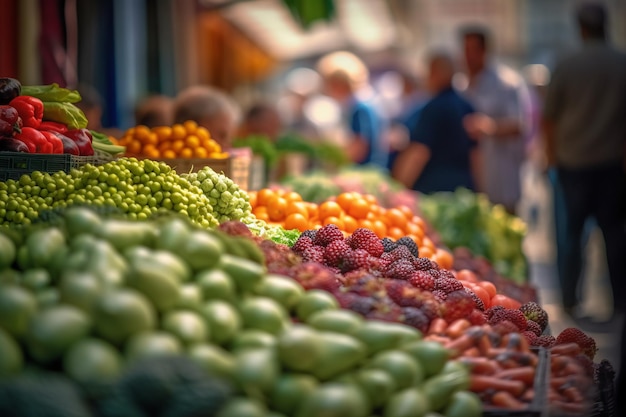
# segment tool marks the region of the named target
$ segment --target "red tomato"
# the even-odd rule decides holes
[[[462,269],[457,272],[456,275],[459,280],[466,281],[474,283],[478,283],[478,279],[476,275],[473,271],[466,269]]]
[[[469,283],[469,287],[482,301],[485,307],[485,309],[489,308],[491,305],[491,298],[488,292],[478,284]]]
[[[477,284],[487,291],[490,297],[492,298],[497,294],[497,290],[494,284],[488,281],[478,281]]]
[[[500,305],[506,308],[511,309],[517,309],[522,305],[519,302],[507,296],[501,294],[497,294],[491,298],[491,306]]]

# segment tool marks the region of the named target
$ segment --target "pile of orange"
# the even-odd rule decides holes
[[[161,126],[150,128],[143,125],[138,125],[127,130],[119,141],[120,145],[126,146],[126,154],[133,156],[143,156],[151,158],[161,158],[165,159],[180,158],[213,158],[218,159],[227,158],[228,154],[223,152],[219,144],[211,138],[209,131],[194,121],[187,121],[182,124],[175,124],[171,126]]]
[[[347,236],[360,227],[371,229],[380,238],[388,237],[394,240],[407,236],[413,239],[419,247],[420,255],[434,260],[444,268],[451,268],[453,261],[452,255],[447,251],[436,247],[433,242],[425,233],[425,222],[418,216],[414,215],[413,211],[407,206],[400,206],[392,208],[385,208],[381,206],[373,195],[350,192],[345,192],[318,204],[305,202],[297,192],[266,188],[256,191],[249,192],[252,213],[259,219],[275,225],[279,225],[288,230],[295,229],[302,231],[309,229],[317,229],[328,224],[336,224]]]

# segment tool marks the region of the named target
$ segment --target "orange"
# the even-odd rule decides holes
[[[200,145],[200,139],[194,134],[190,134],[185,138],[185,142],[186,146],[193,149],[199,147]]]
[[[281,221],[285,218],[288,204],[286,199],[282,197],[278,197],[271,199],[268,203],[267,208],[269,217],[271,221],[275,221],[277,222]]]
[[[208,152],[205,148],[201,147],[197,147],[193,149],[193,156],[197,158],[207,158],[208,156]]]
[[[411,220],[412,219],[414,215],[413,211],[409,206],[405,205],[400,205],[396,207],[399,210],[404,214],[407,220]]]
[[[173,151],[178,153],[179,152],[185,147],[185,145],[184,141],[180,140],[176,140],[171,143],[171,148]]]
[[[137,155],[135,154],[140,154],[142,149],[142,144],[137,140],[132,139],[126,146],[126,153]]]
[[[314,203],[309,202],[305,202],[306,207],[308,212],[309,218],[311,219],[315,217],[318,217],[318,205]]]
[[[451,253],[443,249],[437,249],[436,252],[437,258],[437,262],[440,266],[441,267],[445,269],[451,269],[454,261],[453,257]]]
[[[288,215],[296,213],[301,215],[307,219],[308,222],[309,215],[306,204],[304,202],[300,201],[291,201],[287,198],[285,197],[288,203],[286,213],[286,215]]]
[[[181,149],[179,153],[179,156],[183,158],[191,158],[193,155],[193,150],[189,148],[185,147],[186,148]]]
[[[406,230],[408,234],[414,235],[421,238],[424,236],[424,231],[416,224],[412,222],[408,222],[406,226]]]
[[[152,132],[157,136],[159,142],[163,142],[169,140],[172,134],[172,128],[169,126],[158,126],[152,128]]]
[[[403,230],[395,226],[392,226],[388,228],[387,232],[389,237],[394,240],[397,240],[405,236],[405,234]]]
[[[188,120],[184,122],[183,125],[188,135],[189,134],[194,134],[198,128],[198,123],[192,120]]]
[[[365,194],[361,196],[364,199],[369,203],[373,205],[378,205],[379,203],[377,199],[374,195],[370,194]]]
[[[351,233],[359,227],[357,220],[353,218],[354,217],[347,215],[342,216],[342,220],[344,224],[344,228],[346,232]]]
[[[373,228],[373,222],[370,220],[366,219],[362,219],[358,221],[359,223],[359,227],[366,228],[372,230]]]
[[[322,222],[323,225],[333,224],[337,226],[339,229],[343,230],[344,228],[344,224],[342,220],[338,217],[334,216],[329,216],[325,218],[324,218]]]
[[[297,229],[302,232],[302,231],[307,230],[308,226],[308,220],[302,214],[298,213],[290,213],[286,218],[283,225],[284,229],[288,230]]]
[[[432,258],[433,257],[433,253],[431,249],[427,247],[421,246],[423,247],[419,247],[419,253],[420,257]]]
[[[336,202],[332,201],[326,201],[319,205],[318,212],[320,219],[324,219],[328,217],[337,217],[337,218],[341,215],[342,211],[341,207]]]
[[[211,139],[209,131],[204,127],[203,126],[199,126],[196,130],[195,133],[201,141],[210,141]]]
[[[187,132],[182,124],[176,124],[172,126],[172,133],[170,138],[171,140],[182,141],[187,136]]]
[[[304,201],[303,200],[300,194],[294,191],[288,191],[283,197],[289,201],[298,202]]]
[[[252,211],[256,218],[261,220],[268,221],[269,221],[269,215],[268,217],[267,207],[263,206],[256,206]]]
[[[158,158],[160,157],[160,153],[157,148],[153,145],[151,144],[147,144],[149,145],[145,145],[142,151],[144,155],[150,158]]]
[[[135,127],[133,134],[133,138],[140,140],[143,144],[151,134],[152,133],[150,129],[146,126],[144,125],[139,125]]]
[[[257,193],[257,204],[260,206],[267,206],[270,200],[276,197],[274,191],[268,188],[260,189]]]
[[[345,192],[340,194],[336,197],[336,201],[343,210],[347,212],[355,198],[354,194],[350,192]]]
[[[386,211],[385,215],[390,221],[391,225],[399,228],[405,231],[407,224],[407,219],[404,214],[400,209],[396,208],[391,208]]]
[[[375,219],[377,220],[374,220],[372,225],[372,229],[377,236],[381,239],[387,236],[388,231],[387,227],[384,222],[383,222],[379,219]]]
[[[348,210],[348,214],[356,219],[365,219],[370,211],[370,204],[365,199],[361,198],[356,198],[358,199],[353,200]]]
[[[257,195],[256,191],[248,191],[249,202],[251,206],[251,208],[255,208],[257,204]]]
[[[163,151],[162,154],[161,154],[163,158],[169,159],[173,159],[177,157],[177,153],[170,149]]]
[[[422,230],[426,230],[426,225],[424,221],[421,217],[417,216],[413,216],[411,220],[412,223],[414,223],[422,228]]]
[[[434,252],[436,251],[435,245],[434,244],[431,239],[427,236],[426,236],[423,238],[422,245],[428,247]]]

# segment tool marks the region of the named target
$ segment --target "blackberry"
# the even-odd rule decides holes
[[[368,315],[371,312],[375,309],[375,301],[370,297],[362,296],[352,293],[345,293],[337,297],[338,300],[343,309],[344,308],[349,309],[364,316]]]
[[[285,274],[291,277],[299,283],[306,290],[315,289],[319,289],[334,293],[340,286],[340,284],[335,273],[321,263],[313,262],[305,262],[294,266]]]
[[[439,279],[441,276],[440,271],[437,269],[432,268],[426,271],[434,277],[432,278]]]
[[[405,236],[401,238],[395,242],[399,245],[403,245],[408,248],[415,258],[419,257],[419,252],[418,247],[414,240],[407,236]]]
[[[389,278],[396,279],[401,279],[406,280],[410,279],[415,270],[412,263],[405,259],[396,260],[396,261],[389,265],[385,271],[385,276]]]
[[[421,257],[416,257],[413,261],[414,267],[415,265],[416,270],[427,271],[432,268],[432,263],[430,259],[429,258]]]
[[[468,288],[463,289],[471,296],[475,303],[477,308],[481,311],[482,311],[486,310],[483,302],[481,298],[476,295],[476,293],[470,289]]]
[[[392,251],[398,247],[398,244],[389,238],[387,237],[386,237],[381,240],[384,250],[384,252],[387,253]]]
[[[292,248],[293,251],[299,254],[301,254],[307,249],[313,246],[313,240],[309,237],[302,234],[295,243]]]
[[[523,313],[526,318],[535,322],[539,324],[542,332],[545,330],[548,324],[548,316],[547,312],[540,307],[537,303],[533,302],[528,302],[520,306],[519,310]]]
[[[387,296],[398,305],[404,301],[405,297],[405,290],[410,286],[406,281],[397,279],[384,279],[384,285]]]
[[[333,241],[338,240],[343,240],[344,238],[343,234],[339,228],[334,224],[328,224],[318,230],[314,240],[314,244],[322,246],[326,246]]]
[[[323,265],[324,261],[324,248],[317,246],[311,246],[302,253],[302,257],[304,262],[317,262]]]
[[[419,290],[416,289],[410,286],[406,286],[391,292],[387,291],[387,294],[390,299],[395,302],[395,304],[401,307],[419,307],[423,304],[421,299]],[[405,280],[400,282],[406,282]]]
[[[447,294],[456,291],[460,291],[464,290],[463,284],[458,280],[454,278],[443,278],[443,277],[435,280],[435,289],[443,291]]]
[[[443,291],[439,290],[434,290],[433,289],[432,294],[435,300],[441,303],[443,303],[446,299],[448,294]]]
[[[440,303],[433,297],[430,299],[424,300],[421,304],[420,308],[425,315],[432,321],[435,318],[440,316],[441,312]]]
[[[471,296],[463,290],[459,290],[448,293],[443,303],[442,310],[442,317],[449,323],[455,320],[468,317],[475,308],[475,303]]]
[[[413,273],[409,279],[409,282],[415,287],[427,291],[431,291],[435,289],[435,280],[431,275],[426,272],[422,270],[418,270]]]
[[[426,314],[418,308],[412,307],[406,307],[402,309],[404,317],[404,323],[408,325],[416,328],[422,332],[427,333],[430,321]]]
[[[495,305],[497,306],[493,306],[486,310],[485,313],[488,319],[491,319],[494,314],[498,311],[503,310],[506,308],[500,305]]]
[[[341,263],[345,257],[349,256],[349,252],[352,251],[348,245],[342,240],[335,240],[327,245],[324,251],[324,260],[328,266],[336,267],[340,266]]]
[[[351,271],[362,268],[367,268],[369,263],[369,253],[363,249],[357,249],[351,251],[348,256],[344,257],[344,261],[341,268],[342,272],[346,272]]]
[[[439,276],[443,278],[447,278],[457,280],[456,276],[449,270],[444,269],[440,269],[439,272]]]
[[[363,249],[373,256],[380,257],[384,252],[384,247],[377,235],[372,230],[365,228],[357,228],[346,241],[352,249]]]
[[[395,260],[405,259],[409,260],[413,258],[413,256],[410,251],[406,246],[402,245],[398,245],[395,249],[390,252],[389,253],[394,261]]]
[[[315,240],[317,232],[317,230],[313,229],[308,229],[301,233],[300,237],[308,237],[313,241]]]

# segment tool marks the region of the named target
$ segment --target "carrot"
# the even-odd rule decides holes
[[[487,357],[491,358],[495,358],[503,354],[505,354],[507,353],[506,349],[502,348],[499,348],[493,347],[489,349],[487,353]]]
[[[511,352],[511,357],[517,362],[519,366],[530,366],[537,367],[538,359],[537,355],[530,351],[528,352]]]
[[[469,366],[472,373],[479,374],[488,375],[492,375],[502,370],[501,369],[500,366],[494,361],[484,357],[469,357],[463,356],[459,361]]]
[[[521,398],[523,401],[529,403],[533,401],[535,394],[535,392],[533,388],[528,388],[524,393]]]
[[[556,374],[562,371],[568,365],[569,361],[567,357],[559,355],[552,355],[550,363],[552,373]]]
[[[492,347],[491,343],[487,334],[483,334],[482,337],[480,337],[476,343],[476,345],[482,356],[487,356],[487,355],[489,351]]]
[[[448,326],[448,324],[443,318],[439,317],[432,319],[427,334],[434,334],[441,335],[445,334],[445,332]]]
[[[473,346],[472,346],[461,353],[461,357],[481,357],[480,352],[477,347]]]
[[[572,342],[566,343],[553,346],[550,351],[552,355],[561,355],[574,356],[580,353],[580,347],[577,343]]]
[[[466,333],[446,344],[445,348],[449,350],[453,358],[457,357],[465,350],[473,346],[475,340],[468,334]]]
[[[444,345],[450,342],[452,340],[448,337],[435,334],[430,334],[425,337],[424,336],[424,340],[434,341],[440,343]]]
[[[506,335],[502,340],[501,347],[504,347],[510,350],[521,352],[525,352],[529,351],[529,345],[525,337],[518,333],[510,333]]]
[[[471,327],[471,323],[466,319],[462,318],[456,320],[449,324],[448,328],[446,330],[446,334],[451,337],[454,338],[460,337],[465,330]]]
[[[526,386],[532,386],[534,382],[535,374],[535,368],[531,366],[524,366],[510,369],[506,369],[499,372],[495,376],[502,379],[506,379],[522,381]]]
[[[515,380],[505,380],[492,376],[472,374],[470,376],[470,386],[469,390],[475,392],[482,392],[491,389],[499,391],[507,391],[517,397],[521,396],[523,394],[525,387],[523,382]]]
[[[505,408],[513,410],[520,410],[525,408],[525,404],[519,401],[510,393],[506,391],[497,391],[491,398],[491,402],[496,406]]]

